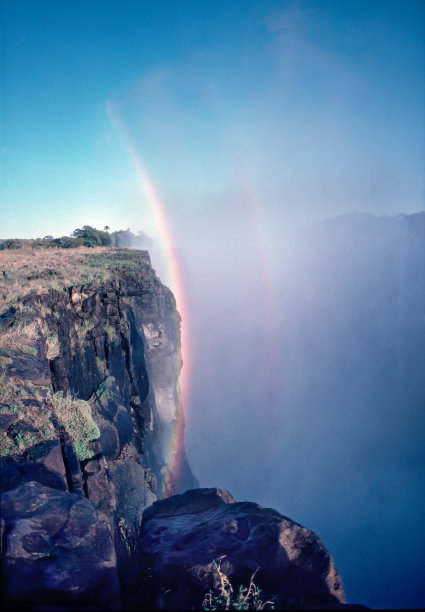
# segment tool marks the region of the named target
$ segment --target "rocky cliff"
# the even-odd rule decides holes
[[[179,461],[170,463],[170,440],[183,429],[175,423],[183,418],[178,383],[181,368],[180,321],[173,295],[156,276],[146,251],[82,250],[48,251],[3,255],[0,288],[0,444],[2,468],[2,603],[6,609],[161,609],[200,609],[205,594],[225,580],[237,590],[255,572],[266,597],[281,607],[344,605],[343,587],[330,555],[316,535],[275,511],[250,503],[236,503],[229,493],[214,489],[191,490],[198,486],[187,462],[182,440],[174,440]],[[208,609],[215,603],[211,590]]]
[[[17,485],[32,481],[66,492],[84,496],[92,503],[101,522],[112,536],[118,558],[118,570],[124,569],[135,552],[143,510],[157,499],[197,485],[182,451],[179,473],[173,472],[168,464],[170,434],[177,419],[182,418],[177,380],[182,366],[180,348],[180,321],[173,295],[159,280],[151,266],[148,253],[132,251],[80,251],[46,251],[33,255],[19,253],[3,257],[1,295],[3,308],[0,317],[0,361],[1,371],[0,424],[3,490],[15,489]]]

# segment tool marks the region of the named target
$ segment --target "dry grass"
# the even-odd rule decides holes
[[[147,263],[143,258],[145,252],[136,250],[127,250],[104,247],[88,248],[86,246],[73,249],[38,249],[6,250],[0,251],[0,313],[11,306],[17,307],[24,296],[32,293],[43,294],[52,289],[61,291],[73,285],[85,285],[94,282],[106,282],[116,278],[120,271],[131,272],[136,272],[142,276],[150,276],[151,272]]]
[[[34,320],[30,321],[22,321],[15,325],[4,328],[0,328],[0,349],[15,349],[32,354],[36,354],[37,350],[34,346],[40,334],[40,327],[38,321]]]
[[[50,415],[43,402],[47,388],[36,387],[26,380],[0,375],[0,415],[12,415],[16,417],[16,421],[22,421],[32,425],[33,430],[28,431],[18,428],[12,436],[8,435],[6,431],[0,431],[0,456],[4,456],[21,453],[36,443],[56,438],[56,434],[54,426],[50,419]]]

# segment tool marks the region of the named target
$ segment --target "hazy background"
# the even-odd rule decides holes
[[[170,282],[170,256],[182,264],[190,332],[191,391],[186,406],[188,456],[201,485],[227,487],[235,497],[269,505],[317,532],[332,552],[350,600],[381,607],[423,607],[424,397],[425,317],[423,235],[420,217],[408,221],[384,216],[424,212],[424,88],[425,4],[421,1],[219,1],[24,1],[2,2],[1,175],[0,237],[60,236],[86,224],[144,231],[153,240],[152,259],[164,282]],[[157,218],[142,173],[148,172],[171,232],[167,235]],[[350,213],[358,214],[326,222],[327,218]]]

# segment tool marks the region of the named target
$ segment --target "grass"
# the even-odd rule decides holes
[[[0,251],[0,267],[3,273],[0,277],[0,312],[7,310],[12,306],[22,312],[27,306],[22,303],[23,298],[31,293],[44,294],[52,290],[59,291],[67,291],[70,286],[98,283],[114,282],[118,289],[120,277],[130,274],[136,274],[140,280],[144,280],[153,287],[161,288],[162,284],[157,277],[152,275],[152,269],[144,258],[146,251],[117,249],[106,247],[89,248],[80,247],[72,249],[35,249],[6,250]]]
[[[5,431],[0,432],[0,456],[12,455],[24,452],[28,448],[40,442],[56,438],[55,428],[49,417],[49,413],[43,401],[47,395],[48,388],[36,386],[27,380],[0,375],[0,415],[14,415],[16,422],[20,421],[32,425],[33,431],[17,430],[15,434],[9,436]]]
[[[60,346],[58,336],[56,332],[47,333],[46,337],[47,351],[46,355],[49,360],[56,358],[60,353]]]
[[[34,320],[30,321],[23,320],[6,327],[0,327],[0,349],[12,349],[19,350],[25,353],[33,355],[37,355],[37,349],[34,345],[38,340],[40,333],[40,327],[38,322]],[[7,357],[0,357],[0,361],[4,362]]]
[[[88,332],[94,328],[94,326],[93,322],[89,321],[83,321],[80,326],[78,326],[76,330],[77,334],[80,344],[83,344],[87,335]]]
[[[108,371],[107,366],[104,360],[97,356],[96,359],[96,364],[99,371],[102,375],[106,376]]]
[[[24,428],[17,428],[16,433],[9,435],[5,431],[0,432],[0,456],[4,456],[22,453],[35,444],[49,440],[57,439],[59,433],[56,429],[51,417],[56,417],[59,424],[60,429],[69,432],[76,454],[81,462],[93,456],[93,452],[89,448],[89,441],[99,438],[100,434],[99,430],[93,419],[91,405],[87,401],[75,399],[60,392],[53,394],[50,388],[36,386],[26,380],[7,377],[3,375],[0,379],[0,415],[14,415],[16,423],[21,422],[31,425],[31,430],[26,432]]]

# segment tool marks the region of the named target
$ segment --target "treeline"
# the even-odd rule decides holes
[[[81,228],[75,229],[70,236],[65,236],[57,238],[48,235],[43,238],[29,239],[6,239],[0,242],[0,250],[9,249],[19,249],[24,246],[36,249],[43,248],[75,248],[80,246],[93,247],[101,246],[122,247],[133,247],[146,248],[153,242],[144,233],[140,231],[135,235],[130,229],[109,232],[109,227],[105,226],[104,230],[99,230],[88,225],[85,225]]]

